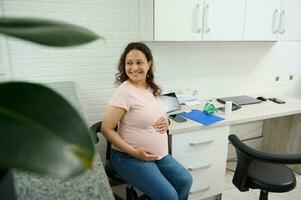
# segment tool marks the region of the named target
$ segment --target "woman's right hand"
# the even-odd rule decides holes
[[[158,156],[155,155],[154,152],[148,149],[143,148],[139,147],[137,148],[135,148],[134,153],[133,151],[132,156],[138,159],[146,161],[153,161],[158,159]]]

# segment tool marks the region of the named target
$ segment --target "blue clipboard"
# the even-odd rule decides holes
[[[187,118],[200,123],[205,125],[209,125],[217,122],[220,121],[224,120],[224,118],[211,114],[207,114],[200,110],[195,109],[190,112],[187,113],[185,112],[177,114],[183,117]]]

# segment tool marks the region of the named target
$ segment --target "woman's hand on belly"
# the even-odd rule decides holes
[[[154,154],[154,152],[148,149],[140,147],[136,147],[138,148],[135,148],[133,153],[131,155],[136,158],[141,160],[148,161],[153,161],[158,159],[158,156]]]
[[[159,118],[153,127],[154,129],[155,127],[156,131],[162,134],[166,132],[169,126],[169,123],[167,118],[166,117],[163,117]]]

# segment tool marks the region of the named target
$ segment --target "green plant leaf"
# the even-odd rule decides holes
[[[78,112],[61,96],[52,90],[44,86],[38,84],[22,82],[8,82],[0,84],[0,169],[17,168],[45,174],[68,178],[78,174],[91,167],[93,158],[95,151],[91,136],[88,127]]]
[[[89,30],[85,28],[78,26],[70,24],[55,21],[51,20],[40,19],[26,18],[0,18],[0,33],[19,38],[43,45],[60,47],[67,46],[72,46],[84,44],[95,40],[101,37]]]

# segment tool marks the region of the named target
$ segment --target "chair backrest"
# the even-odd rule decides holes
[[[272,154],[258,151],[242,143],[236,135],[230,135],[228,138],[235,148],[236,153],[237,157],[237,165],[233,179],[233,184],[241,191],[246,191],[249,189],[248,186],[248,175],[249,167],[251,162],[257,160],[269,163],[284,164],[301,164],[301,154],[288,154],[284,155],[280,154]]]
[[[90,131],[92,134],[92,136],[94,139],[95,144],[99,142],[99,139],[97,133],[101,133],[101,129],[102,121],[101,121],[99,122],[98,122],[94,124],[90,127]],[[109,160],[110,159],[111,149],[111,144],[106,138],[106,144],[107,142],[106,149],[106,160]],[[117,126],[116,129],[117,131]]]
[[[251,162],[253,158],[252,157],[252,156],[247,153],[246,145],[245,145],[239,140],[237,136],[233,135],[230,135],[228,139],[230,139],[229,140],[235,148],[236,153],[237,157],[237,164],[232,183],[241,191],[248,191],[249,189],[246,184],[247,183],[248,169]]]

